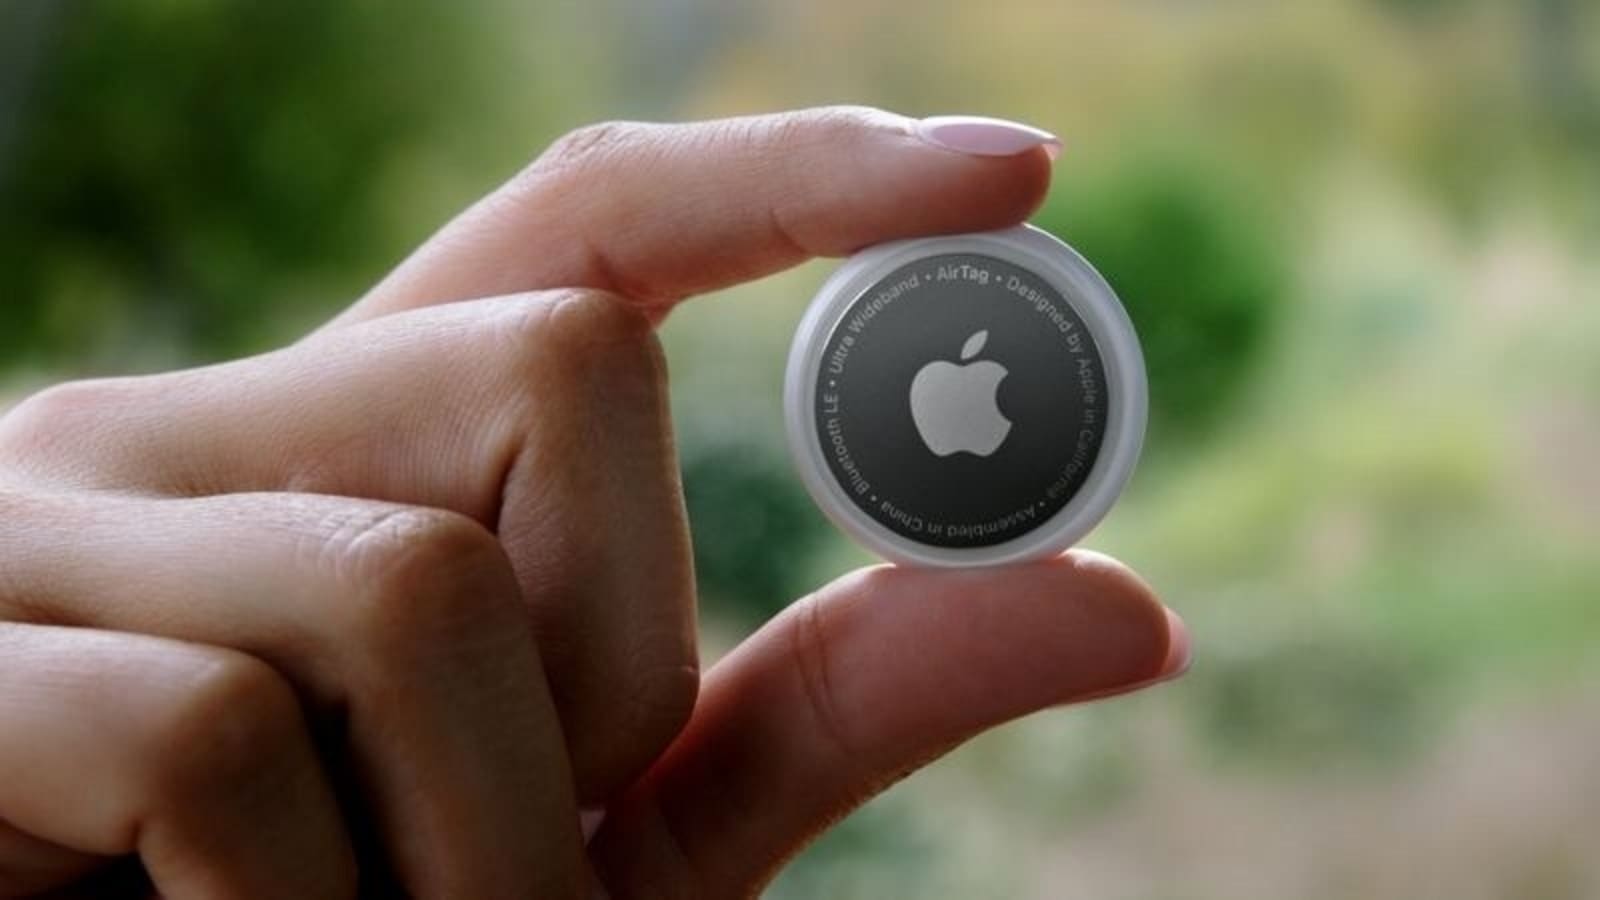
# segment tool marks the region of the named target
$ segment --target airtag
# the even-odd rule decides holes
[[[1142,356],[1134,329],[1110,287],[1078,253],[1041,229],[1022,226],[1002,231],[907,240],[872,247],[848,259],[823,285],[799,325],[787,367],[785,409],[790,447],[807,488],[829,518],[869,549],[896,563],[963,566],[998,564],[1055,555],[1083,537],[1107,512],[1133,472],[1144,434],[1147,399]]]

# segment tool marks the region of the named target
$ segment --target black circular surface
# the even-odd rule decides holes
[[[863,290],[840,317],[826,341],[813,395],[816,426],[827,469],[853,503],[873,519],[898,534],[924,544],[954,548],[990,546],[1018,538],[1044,523],[1070,501],[1084,483],[1099,453],[1106,426],[1107,388],[1101,353],[1071,304],[1051,284],[1024,268],[988,255],[961,253],[929,256],[901,267]],[[913,413],[913,387],[920,375],[918,413]]]

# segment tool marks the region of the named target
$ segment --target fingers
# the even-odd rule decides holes
[[[184,496],[270,490],[357,496],[454,511],[499,534],[526,602],[586,798],[599,797],[638,774],[686,720],[698,684],[690,555],[659,344],[644,318],[615,298],[597,291],[564,291],[423,310],[318,335],[284,351],[225,365],[153,377],[71,383],[36,396],[0,424],[0,458],[27,461],[32,479],[52,485]]]
[[[678,125],[610,123],[580,129],[559,140],[533,165],[451,223],[337,321],[347,323],[422,305],[561,286],[593,286],[628,296],[660,315],[676,300],[776,271],[817,255],[842,255],[869,244],[914,235],[1005,227],[1023,220],[1042,200],[1049,180],[1048,135],[982,148],[985,155],[954,152],[948,145],[920,137],[916,122],[878,109],[838,107]]]
[[[790,608],[711,670],[688,729],[636,787],[613,807],[589,848],[601,878],[615,896],[660,895],[650,886],[685,885],[674,897],[752,897],[780,864],[817,832],[898,778],[980,731],[1041,708],[1096,697],[1175,674],[1187,664],[1187,635],[1136,576],[1116,562],[1094,554],[1074,552],[1055,560],[1013,568],[956,572],[880,567],[850,575]]]
[[[564,343],[574,348],[564,365],[560,388],[546,393],[520,453],[506,475],[496,529],[526,594],[574,767],[581,803],[598,803],[632,780],[666,747],[690,715],[700,683],[692,554],[672,434],[664,359],[653,334],[641,317],[606,295],[580,294],[564,302],[557,316]]]
[[[247,652],[285,675],[334,735],[330,753],[349,763],[361,806],[376,825],[385,855],[411,897],[563,897],[580,895],[586,880],[570,767],[534,640],[509,563],[491,533],[467,519],[444,512],[332,497],[243,495],[191,500],[156,500],[92,495],[33,498],[0,524],[0,558],[17,560],[0,592],[0,619],[31,618],[74,625],[160,635]],[[14,521],[27,530],[24,542],[5,532]]]
[[[243,654],[157,638],[45,626],[0,624],[0,770],[0,818],[13,827],[0,862],[0,895],[17,896],[63,886],[83,875],[91,861],[138,853],[162,897],[177,899],[223,897],[355,897],[357,870],[331,789],[324,779],[295,694],[269,667]]]

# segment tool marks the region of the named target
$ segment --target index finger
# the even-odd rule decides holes
[[[336,321],[336,325],[435,303],[558,287],[594,287],[631,297],[658,318],[681,298],[768,274],[815,256],[843,255],[873,243],[917,235],[1002,228],[1022,221],[1043,200],[1059,140],[1043,130],[999,120],[949,116],[919,121],[868,107],[830,107],[795,112],[673,125],[617,122],[588,126],[564,136],[529,167],[451,222]]]

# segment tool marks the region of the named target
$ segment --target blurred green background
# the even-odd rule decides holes
[[[1066,137],[1054,191],[1036,221],[1080,247],[1123,295],[1148,346],[1155,409],[1149,450],[1129,495],[1089,542],[1134,563],[1193,624],[1198,662],[1184,682],[1114,703],[1041,715],[983,737],[888,793],[807,852],[770,890],[773,897],[1412,898],[1600,898],[1600,395],[1600,5],[1582,0],[1432,0],[1073,2],[622,0],[568,4],[10,0],[0,17],[0,396],[73,374],[154,369],[269,349],[355,297],[434,227],[574,125],[606,118],[686,119],[845,101],[919,114],[976,112],[1033,121]],[[824,525],[783,455],[778,404],[782,357],[801,310],[832,263],[819,263],[685,306],[665,326],[711,658],[812,585],[867,559]]]

